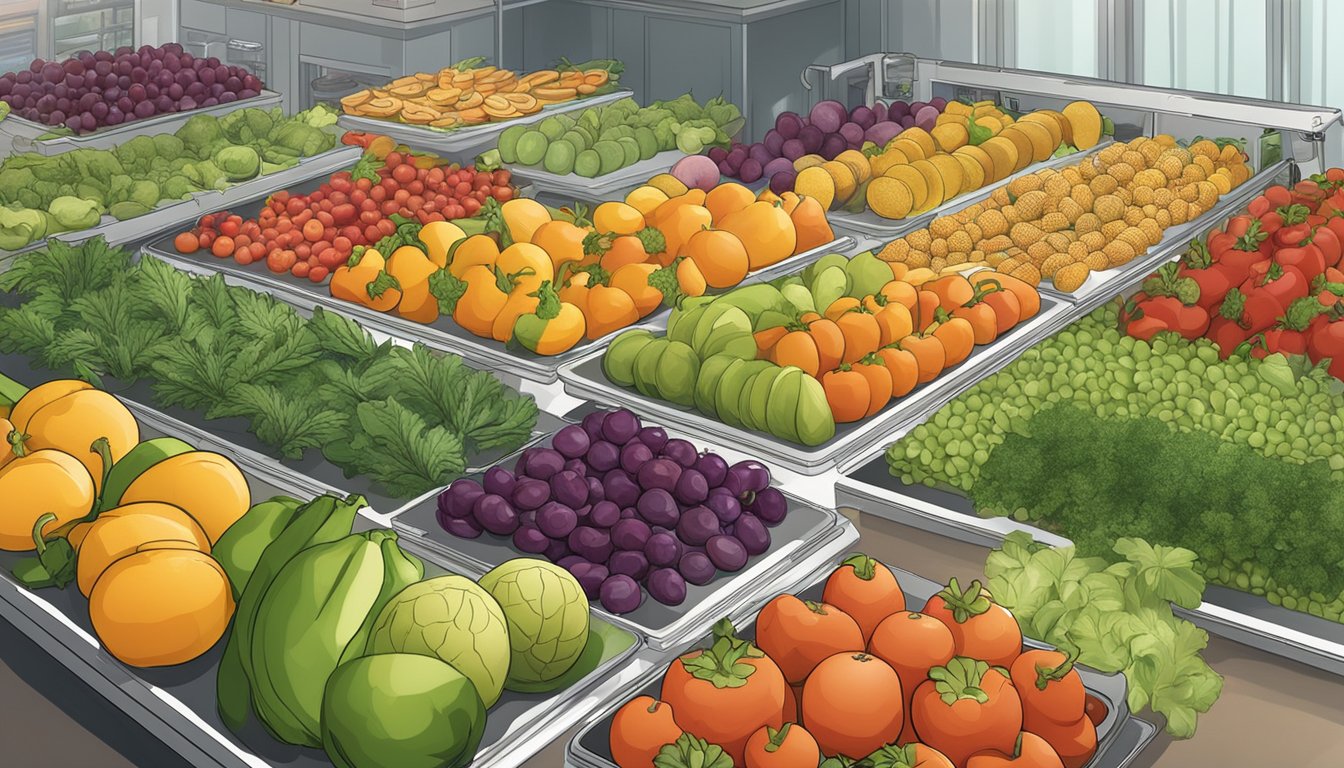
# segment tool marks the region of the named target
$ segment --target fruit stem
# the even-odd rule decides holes
[[[56,520],[57,516],[53,513],[47,512],[38,517],[33,526],[32,535],[35,546],[36,552],[39,557],[45,553],[47,546],[42,534],[42,530],[46,524]]]
[[[977,580],[972,582],[965,590],[961,589],[957,579],[953,577],[946,588],[938,593],[938,597],[942,598],[947,607],[952,611],[954,620],[959,624],[964,623],[973,617],[983,614],[989,610],[991,604],[989,599],[982,595],[982,584]]]
[[[9,432],[6,438],[11,447],[13,453],[16,458],[22,458],[30,453],[26,446],[26,442],[30,436],[22,433],[16,427]]]
[[[850,556],[843,561],[841,565],[847,565],[852,567],[857,577],[865,581],[871,581],[875,575],[876,561],[865,554],[859,553]]]
[[[1037,676],[1035,686],[1038,690],[1045,691],[1049,683],[1061,681],[1072,671],[1078,655],[1077,649],[1070,648],[1067,651],[1065,660],[1057,666],[1049,667],[1039,664],[1035,665]]]
[[[103,500],[101,496],[101,491],[106,488],[112,467],[114,463],[111,453],[110,442],[107,437],[100,437],[91,444],[90,451],[98,454],[101,460],[102,467],[101,480],[99,485],[100,493],[94,500],[94,504],[85,520],[92,520],[103,505]]]
[[[792,723],[785,723],[777,730],[771,727],[767,726],[767,731],[768,741],[765,747],[766,753],[772,753],[777,751],[783,746]]]

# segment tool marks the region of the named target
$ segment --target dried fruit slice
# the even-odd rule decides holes
[[[951,199],[964,192],[965,175],[960,162],[948,154],[939,154],[932,157],[927,161],[935,166],[942,178],[945,199]]]
[[[909,164],[904,164],[891,167],[885,172],[884,176],[900,181],[908,187],[912,195],[913,201],[913,210],[923,210],[929,196],[929,188],[923,174]]]
[[[944,187],[943,178],[937,167],[927,160],[919,160],[911,163],[911,167],[923,176],[928,188],[928,195],[923,206],[919,208],[919,212],[924,212],[932,209],[942,204],[947,198],[947,192]]]
[[[916,126],[906,129],[900,134],[898,138],[913,142],[920,146],[923,152],[923,157],[927,159],[937,152],[937,146],[935,141],[931,135],[926,131]]]
[[[868,158],[856,150],[846,150],[838,155],[834,160],[847,166],[853,174],[857,183],[862,184],[872,176],[872,170]]]
[[[1041,162],[1050,158],[1058,144],[1053,141],[1049,130],[1039,123],[1028,121],[1020,121],[1010,129],[1025,134],[1029,140],[1032,148],[1031,157],[1031,162]]]
[[[905,183],[890,177],[876,177],[867,185],[866,196],[867,204],[872,211],[883,218],[894,219],[905,218],[914,208],[913,196],[910,189]]]
[[[981,164],[969,155],[961,153],[954,153],[949,156],[958,161],[962,166],[963,178],[961,193],[965,194],[983,188],[985,180],[985,171]]]
[[[880,154],[873,157],[869,160],[870,172],[872,176],[880,176],[885,175],[886,171],[895,166],[908,164],[910,160],[899,148],[888,148]],[[797,168],[797,162],[794,167]]]
[[[999,136],[995,136],[978,146],[993,160],[994,170],[994,181],[1000,181],[1013,174],[1017,166],[1018,159],[1016,146],[1010,139]]]
[[[969,143],[969,132],[964,122],[947,122],[934,128],[931,135],[942,151],[949,153]]]
[[[953,154],[968,157],[977,163],[982,168],[982,179],[980,186],[990,183],[995,179],[995,167],[994,162],[988,153],[978,146],[968,146],[957,149]]]
[[[1080,150],[1085,150],[1094,146],[1100,141],[1103,128],[1103,121],[1101,116],[1094,105],[1085,101],[1075,101],[1065,106],[1062,113],[1071,126],[1073,145]]]
[[[825,209],[830,210],[836,201],[836,184],[834,178],[820,164],[802,169],[798,174],[795,181],[794,190],[799,196],[807,196],[815,198]]]
[[[846,164],[835,161],[823,162],[819,167],[827,172],[835,182],[835,204],[840,205],[850,200],[853,196],[857,188],[858,182],[854,174]]]
[[[1011,126],[1004,129],[999,136],[1012,142],[1017,152],[1017,158],[1013,173],[1023,170],[1032,162],[1034,150],[1032,139],[1015,126]]]
[[[890,142],[889,146],[900,150],[910,161],[926,159],[928,155],[925,151],[922,145],[912,139],[904,138],[904,133],[899,137]]]
[[[1018,122],[1019,125],[1032,123],[1040,125],[1046,129],[1050,136],[1052,146],[1051,153],[1064,142],[1064,135],[1061,126],[1062,117],[1057,113],[1039,110],[1023,116]]]

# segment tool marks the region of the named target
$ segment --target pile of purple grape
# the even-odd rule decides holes
[[[947,101],[939,97],[927,102],[879,102],[871,107],[859,106],[850,111],[839,101],[825,100],[815,105],[806,117],[787,110],[778,115],[774,127],[767,132],[762,141],[749,145],[737,143],[730,150],[714,147],[707,155],[717,163],[722,175],[751,184],[765,178],[775,195],[793,190],[796,174],[794,162],[805,155],[818,155],[829,162],[846,150],[858,150],[868,141],[882,148],[904,130],[913,127],[932,130]]]
[[[199,59],[184,51],[180,44],[170,43],[157,47],[119,48],[115,51],[81,52],[62,62],[33,60],[27,70],[0,75],[0,98],[9,104],[15,116],[52,126],[63,125],[78,134],[166,113],[181,112],[258,96],[264,84],[245,68],[224,64],[216,58]]]
[[[757,461],[743,461],[731,466],[717,453],[699,453],[689,441],[669,438],[662,428],[643,425],[632,412],[623,409],[596,412],[557,432],[550,446],[525,449],[512,471],[499,465],[487,471],[482,482],[459,478],[437,497],[437,520],[446,531],[460,538],[477,538],[484,532],[511,539],[514,547],[525,554],[542,555],[573,573],[587,594],[613,614],[629,613],[643,604],[643,587],[661,604],[676,606],[686,600],[687,584],[706,585],[721,571],[735,573],[771,546],[770,528],[784,521],[789,505],[780,490],[771,487],[769,470]]]

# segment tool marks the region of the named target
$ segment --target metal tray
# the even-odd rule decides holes
[[[937,379],[892,402],[872,417],[859,422],[836,425],[835,437],[820,446],[808,447],[767,434],[728,425],[690,408],[685,408],[612,383],[602,370],[601,350],[560,368],[560,377],[570,395],[600,402],[624,405],[659,422],[672,423],[699,438],[750,454],[757,454],[798,474],[812,476],[842,465],[899,432],[919,422],[983,378],[999,370],[1031,346],[1054,334],[1073,320],[1071,306],[1043,294],[1039,314],[1007,332],[990,345],[975,348],[969,358]]]
[[[997,547],[1010,531],[1025,531],[1038,541],[1054,546],[1070,546],[1067,538],[1006,518],[984,518],[977,515],[970,500],[956,491],[905,484],[889,473],[884,452],[837,482],[838,504],[957,540],[986,547]],[[1344,625],[1270,603],[1262,597],[1210,583],[1206,588],[1202,605],[1193,611],[1175,607],[1176,613],[1213,634],[1344,677]]]
[[[296,477],[309,478],[317,487],[337,489],[343,494],[358,493],[367,499],[371,508],[384,515],[394,514],[419,499],[389,496],[364,476],[346,477],[342,469],[326,460],[319,449],[308,449],[300,459],[275,458],[268,447],[249,430],[247,418],[237,417],[206,419],[203,413],[179,407],[161,409],[178,423],[196,430],[202,435],[217,435],[229,442],[235,455],[248,457],[258,462],[279,464]],[[23,384],[31,386],[69,371],[54,372],[36,368],[28,358],[20,355],[0,355],[0,370],[7,371],[9,376]],[[102,383],[106,388],[134,405],[133,410],[153,411],[149,405],[156,402],[152,386],[143,380],[130,384],[105,375]],[[508,454],[503,449],[495,449],[474,455],[468,473],[487,468]],[[533,439],[559,427],[562,422],[539,408],[537,424],[533,430]],[[17,303],[12,295],[0,294],[0,305],[16,307]]]
[[[200,114],[220,116],[239,109],[248,108],[270,109],[281,104],[281,93],[263,89],[257,97],[187,111],[162,114],[113,126],[107,126],[79,136],[61,136],[44,139],[38,138],[52,131],[55,127],[11,115],[0,121],[0,136],[8,136],[15,152],[36,152],[43,155],[54,155],[81,148],[108,149],[138,136],[174,131],[193,117]]]
[[[265,292],[297,308],[308,311],[319,306],[355,319],[367,329],[393,338],[419,342],[435,350],[457,354],[472,363],[540,384],[551,384],[558,380],[560,367],[598,349],[604,349],[612,338],[625,329],[620,329],[595,340],[584,340],[566,352],[551,356],[539,355],[522,348],[477,336],[458,325],[449,317],[441,317],[432,324],[424,324],[367,308],[332,296],[327,285],[272,273],[261,264],[241,265],[231,259],[220,259],[201,252],[189,255],[180,253],[173,244],[174,234],[168,234],[146,245],[144,251],[191,273],[208,276],[218,272],[235,279],[237,283]],[[853,247],[853,238],[842,238],[812,250],[792,256],[750,275],[742,284],[762,281],[810,262],[824,254]],[[255,218],[270,191],[247,200],[221,204],[210,211],[228,207],[245,218]],[[330,174],[324,170],[291,184],[290,188],[301,193],[313,189]],[[664,328],[669,311],[660,307],[640,322]]]
[[[220,721],[215,706],[215,680],[223,642],[196,660],[169,668],[136,669],[125,666],[101,650],[87,615],[87,602],[76,589],[28,591],[8,575],[22,554],[0,551],[0,614],[193,765],[235,768],[265,766],[330,766],[324,752],[279,743],[252,720],[241,735],[232,734]],[[640,636],[596,619],[602,632],[618,644],[594,671],[573,686],[553,695],[506,692],[490,710],[477,765],[518,765],[545,744],[544,733],[556,737],[604,699],[594,694],[595,689],[608,687],[618,671],[638,653],[643,644]],[[282,494],[304,497],[336,491],[290,473],[276,463],[257,463],[227,443],[154,412],[132,405],[145,439],[167,434],[182,437],[194,445],[233,457],[246,475],[255,501]],[[384,527],[366,508],[356,522],[355,531]],[[442,572],[427,563],[427,577]]]
[[[1132,261],[1120,267],[1090,274],[1083,286],[1073,293],[1060,292],[1048,281],[1042,281],[1039,291],[1071,303],[1095,308],[1130,286],[1139,282],[1163,263],[1174,259],[1185,250],[1191,239],[1204,236],[1213,226],[1221,226],[1224,220],[1243,207],[1289,169],[1288,161],[1280,161],[1263,169],[1228,194],[1222,196],[1217,204],[1194,220],[1165,230],[1162,241]]]
[[[539,191],[562,197],[572,197],[576,199],[602,201],[625,198],[620,194],[656,175],[670,171],[675,163],[688,155],[678,150],[658,152],[654,157],[594,178],[586,178],[573,173],[561,175],[548,172],[539,165],[531,166],[514,163],[505,165],[515,177],[532,183]]]
[[[1127,682],[1122,674],[1107,675],[1079,666],[1078,670],[1088,692],[1107,705],[1107,714],[1097,729],[1098,749],[1085,768],[1122,768],[1130,763],[1154,737],[1157,728],[1130,715],[1127,704]],[[666,665],[658,665],[652,677],[641,680],[640,689],[625,696],[591,719],[567,747],[565,765],[574,768],[617,768],[609,748],[610,730],[615,711],[633,696],[644,695],[659,699],[660,677]],[[837,563],[833,559],[802,580],[791,583],[775,583],[765,597],[732,617],[742,638],[754,638],[756,612],[777,594],[794,593],[805,599],[820,600],[823,581]],[[889,565],[906,595],[909,604],[920,605],[943,588],[940,584]],[[694,647],[707,647],[713,638],[702,637]],[[1024,644],[1031,647],[1046,648],[1045,644],[1027,640]]]
[[[861,213],[850,213],[842,210],[829,212],[828,217],[835,226],[845,230],[889,241],[901,237],[910,232],[927,227],[934,218],[956,212],[973,204],[988,199],[996,189],[1006,186],[1016,179],[1043,170],[1073,165],[1100,152],[1114,142],[1108,138],[1089,149],[1059,158],[1052,158],[1034,164],[1003,179],[966,194],[959,195],[926,212],[902,219],[891,219],[883,218],[867,208]]]
[[[667,606],[647,597],[636,611],[624,615],[611,614],[594,601],[594,613],[644,636],[652,649],[663,650],[706,631],[713,622],[742,602],[758,596],[762,588],[793,569],[801,559],[821,557],[827,562],[853,545],[859,535],[850,522],[831,509],[823,509],[785,491],[790,512],[783,522],[771,530],[771,548],[761,555],[751,558],[745,568],[737,573],[720,572],[707,586],[687,585],[687,600],[679,606]],[[407,544],[445,567],[477,577],[508,559],[521,556],[508,538],[484,532],[478,539],[461,539],[445,531],[436,521],[437,492],[395,516],[391,524]],[[500,462],[507,466],[513,464],[514,455]],[[548,445],[553,433],[540,441]],[[482,472],[471,476],[479,481]]]
[[[234,184],[223,190],[209,190],[193,193],[191,197],[159,206],[144,215],[122,221],[105,214],[98,225],[88,229],[55,233],[51,238],[67,242],[78,242],[102,235],[110,244],[120,244],[140,240],[170,230],[192,226],[204,214],[250,198],[267,195],[318,174],[329,174],[349,166],[360,158],[360,148],[338,145],[327,152],[301,159],[296,166]],[[39,242],[29,247],[40,247]]]
[[[535,123],[553,115],[613,102],[633,96],[633,90],[619,89],[611,92],[548,106],[535,114],[498,122],[493,122],[451,130],[442,130],[383,119],[342,114],[337,123],[344,130],[386,135],[414,149],[426,149],[456,159],[472,156],[494,146],[503,130],[514,125]]]

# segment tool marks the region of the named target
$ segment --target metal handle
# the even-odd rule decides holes
[[[254,53],[262,51],[264,47],[263,43],[236,39],[229,39],[226,45],[229,50]]]

